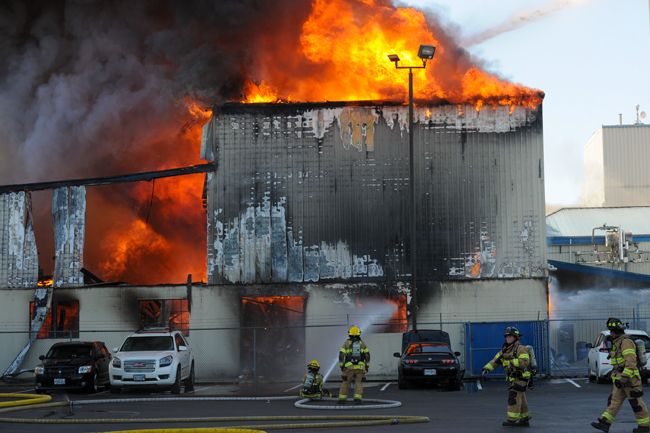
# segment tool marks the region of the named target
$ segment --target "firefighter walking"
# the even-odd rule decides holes
[[[637,351],[636,344],[625,333],[625,326],[621,320],[614,318],[609,318],[607,324],[610,334],[611,348],[609,357],[612,368],[611,376],[613,385],[608,400],[608,406],[596,422],[590,423],[593,427],[604,432],[608,431],[623,403],[627,399],[634,413],[638,427],[633,429],[633,433],[650,432],[650,419],[646,405],[641,398],[643,394],[641,378],[637,362]]]
[[[508,426],[529,427],[531,415],[528,410],[526,391],[531,376],[531,372],[529,368],[530,360],[530,354],[525,346],[520,344],[521,333],[516,327],[506,327],[504,334],[505,341],[501,350],[483,367],[482,376],[486,375],[498,366],[503,366],[506,374],[506,378],[508,385],[508,395],[507,418],[501,425]]]
[[[338,398],[338,404],[345,404],[348,396],[350,384],[354,382],[354,393],[353,397],[356,404],[360,404],[363,397],[363,388],[362,381],[369,368],[370,356],[369,351],[366,345],[361,339],[361,332],[358,326],[352,326],[348,332],[348,338],[340,349],[339,354],[339,364],[342,374],[342,380]]]

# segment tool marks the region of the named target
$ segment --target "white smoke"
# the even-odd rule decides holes
[[[498,25],[466,38],[462,42],[463,46],[468,47],[479,44],[507,32],[513,31],[544,18],[550,15],[568,8],[582,5],[587,3],[592,0],[553,0],[542,6],[530,9],[521,10],[514,13],[504,21]]]

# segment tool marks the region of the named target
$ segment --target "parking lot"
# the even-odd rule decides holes
[[[341,432],[356,433],[360,430],[379,432],[415,431],[420,432],[502,432],[508,428],[500,426],[505,414],[506,395],[504,383],[491,381],[477,387],[476,383],[466,383],[460,392],[443,391],[435,388],[423,388],[399,390],[394,383],[367,383],[366,398],[400,400],[403,406],[394,409],[376,410],[313,411],[295,408],[292,401],[215,401],[106,403],[73,407],[72,414],[67,407],[26,410],[2,415],[14,417],[75,420],[81,418],[111,418],[130,419],[147,418],[291,415],[295,416],[318,415],[416,415],[430,417],[428,424],[337,428]],[[595,431],[589,425],[604,408],[610,385],[592,384],[583,379],[568,380],[556,379],[539,382],[537,388],[529,392],[529,403],[534,416],[530,431],[558,432]],[[42,424],[0,424],[0,431],[23,432],[99,432],[132,429],[174,427],[212,427],[257,424],[251,421],[219,423],[214,422],[173,424],[163,423],[142,424],[123,422],[116,424],[101,423],[93,424]],[[197,385],[196,391],[183,396],[285,396],[293,394],[292,384],[268,385]],[[53,393],[54,400],[115,399],[131,398],[144,399],[152,397],[162,399],[171,397],[170,393],[154,394],[146,392],[133,392],[115,396],[102,390],[97,396],[73,393]],[[631,410],[625,404],[611,433],[630,431],[635,426]],[[30,392],[28,387],[1,387],[2,392]],[[331,384],[329,388],[334,389],[337,384]]]

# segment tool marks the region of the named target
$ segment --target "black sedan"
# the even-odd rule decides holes
[[[43,363],[34,369],[36,392],[44,392],[49,389],[81,389],[91,392],[96,392],[100,386],[109,386],[108,366],[111,359],[111,355],[103,342],[66,342],[53,344],[45,356],[41,355],[39,358]]]
[[[398,368],[398,387],[405,390],[409,385],[417,383],[429,383],[443,385],[452,390],[460,390],[462,386],[462,380],[464,373],[458,358],[460,352],[452,352],[448,344],[432,342],[416,342],[409,344],[403,354],[395,352],[394,356],[400,358],[400,364]]]

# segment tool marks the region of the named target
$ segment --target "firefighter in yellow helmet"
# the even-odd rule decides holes
[[[641,378],[637,362],[637,351],[636,344],[625,333],[625,326],[621,320],[614,318],[608,318],[607,327],[610,332],[609,341],[611,341],[610,360],[612,368],[611,376],[613,384],[612,391],[608,399],[608,406],[596,422],[591,423],[592,427],[607,433],[623,403],[627,398],[634,413],[638,427],[633,429],[634,433],[650,432],[650,420],[647,407],[641,398],[643,394]]]
[[[504,426],[510,426],[529,427],[531,415],[529,414],[526,396],[526,390],[532,373],[529,369],[530,355],[526,347],[519,342],[521,335],[520,331],[514,327],[506,327],[504,334],[505,341],[501,350],[483,368],[483,377],[500,365],[504,368],[509,391],[508,395],[507,418],[502,424]]]
[[[317,360],[311,360],[307,366],[307,371],[303,377],[303,382],[299,397],[313,399],[321,399],[324,393],[323,386],[323,377],[320,373],[320,366]]]
[[[343,380],[340,389],[338,399],[338,404],[345,404],[347,399],[350,383],[354,382],[354,397],[355,404],[360,404],[362,400],[363,396],[362,380],[369,368],[370,356],[369,351],[366,345],[361,339],[361,332],[358,326],[352,326],[348,332],[348,338],[340,349],[339,356],[339,365],[341,369]]]

